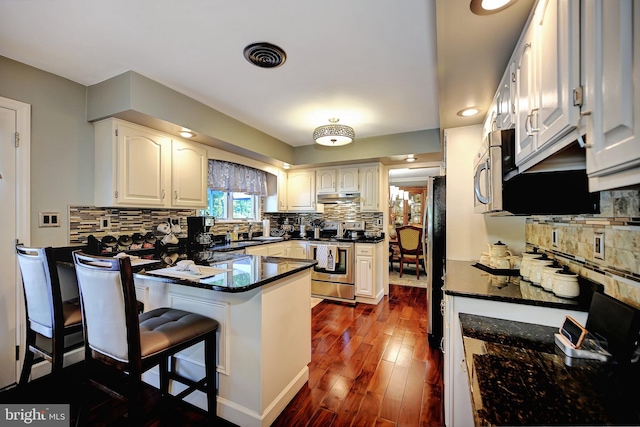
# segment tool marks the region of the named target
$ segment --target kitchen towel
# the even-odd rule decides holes
[[[335,267],[338,263],[338,250],[337,246],[333,245],[328,245],[326,246],[327,254],[327,265],[326,270],[329,271],[335,271]],[[331,255],[332,260],[330,263],[329,260],[329,255]]]
[[[318,268],[326,269],[327,267],[327,262],[328,254],[327,245],[321,245],[323,244],[316,246],[316,256],[315,258],[317,262],[318,260]]]

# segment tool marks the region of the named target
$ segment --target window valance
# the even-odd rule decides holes
[[[208,187],[214,190],[229,192],[241,192],[254,195],[267,196],[267,181],[266,172],[247,166],[224,161],[210,159],[208,162]]]

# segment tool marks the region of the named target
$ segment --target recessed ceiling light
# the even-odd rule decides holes
[[[179,134],[184,138],[191,138],[195,136],[195,133],[190,130],[186,129],[182,129]]]
[[[477,15],[487,15],[500,12],[516,2],[513,0],[471,0],[470,8],[473,13]]]
[[[414,162],[416,159],[413,154],[409,154],[407,158],[406,159],[407,162]]]
[[[286,162],[283,163],[283,168],[286,169],[290,169],[290,164]]]
[[[468,117],[473,116],[479,113],[479,109],[475,107],[471,107],[462,110],[457,113],[457,115],[464,117]]]

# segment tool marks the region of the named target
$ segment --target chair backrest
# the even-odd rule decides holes
[[[397,227],[397,237],[401,253],[406,253],[413,254],[417,253],[421,251],[422,229],[418,227],[408,225],[408,226]]]
[[[121,362],[128,362],[135,359],[140,353],[140,345],[137,306],[130,261],[128,257],[118,258],[101,257],[88,255],[76,250],[73,255],[81,298],[83,320],[85,332],[85,343],[91,350]]]
[[[23,285],[27,320],[31,329],[48,338],[52,338],[56,324],[63,325],[62,303],[58,275],[51,247],[41,248],[32,248],[21,246],[16,246],[16,251],[21,273]]]

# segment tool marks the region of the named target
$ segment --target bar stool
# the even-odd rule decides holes
[[[183,383],[188,387],[176,397],[181,398],[196,390],[206,393],[209,414],[213,420],[216,416],[216,332],[219,322],[208,317],[177,309],[161,308],[138,314],[133,276],[129,257],[111,258],[88,255],[76,250],[73,254],[80,292],[85,336],[85,350],[86,382],[114,396],[127,400],[130,419],[141,415],[142,374],[158,364],[160,375],[160,390],[164,396],[169,396],[168,388],[170,379]],[[193,381],[168,370],[169,358],[179,352],[200,342],[204,342],[205,364],[205,378],[199,381]],[[124,392],[118,389],[118,384],[108,384],[96,374],[104,368],[124,373],[129,383]]]
[[[29,378],[36,353],[52,364],[51,374],[57,374],[62,370],[64,356],[66,352],[82,347],[83,343],[81,339],[65,347],[65,337],[82,332],[82,319],[79,305],[68,302],[62,300],[58,271],[51,247],[41,248],[31,248],[18,245],[16,251],[21,273],[24,293],[26,317],[26,347],[25,358],[19,382],[20,386],[26,384]],[[41,342],[38,335],[49,339]],[[50,348],[45,344],[50,343]]]

